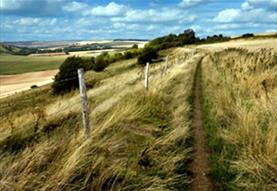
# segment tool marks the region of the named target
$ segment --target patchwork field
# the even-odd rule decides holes
[[[71,44],[83,45],[91,43],[98,43],[109,46],[114,47],[114,49],[101,50],[85,51],[69,52],[69,55],[54,55],[58,53],[46,54],[45,55],[41,54],[38,55],[34,54],[27,56],[19,56],[8,54],[0,54],[0,75],[16,74],[20,74],[28,72],[32,72],[49,70],[58,69],[59,67],[67,57],[72,56],[88,57],[97,56],[104,52],[108,52],[112,53],[121,52],[129,48],[134,44],[138,44],[142,48],[146,42],[136,41],[120,41],[116,42],[112,41],[76,41],[78,42],[43,42],[37,42],[39,43],[34,42],[30,45],[27,46],[29,47],[46,46],[50,46],[61,43],[63,46],[61,47],[53,47],[56,48],[62,48]],[[63,43],[68,43],[64,45]],[[14,44],[17,45],[19,44]]]

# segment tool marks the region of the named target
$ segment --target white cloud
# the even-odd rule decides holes
[[[239,23],[244,22],[258,23],[262,22],[269,23],[276,23],[277,17],[277,12],[271,12],[261,8],[257,8],[255,9],[230,9],[226,9],[218,13],[218,15],[212,20],[215,22],[228,23],[235,22]]]
[[[113,28],[120,29],[126,27],[126,24],[124,23],[113,23]]]
[[[213,1],[214,0],[181,0],[181,2],[179,4],[180,7],[184,8],[188,8],[196,6],[201,4],[206,3]]]
[[[237,19],[240,15],[240,10],[238,9],[226,9],[222,11],[218,13],[218,14],[213,20],[217,22],[230,22]]]
[[[244,2],[241,6],[242,11],[243,10],[247,10],[246,11],[254,8],[253,7],[253,6],[248,3],[249,2]]]
[[[187,23],[192,22],[197,18],[193,15],[178,9],[174,9],[162,8],[161,9],[157,9],[139,10],[130,10],[126,12],[125,16],[121,17],[115,17],[111,19],[111,21],[116,22],[147,22],[145,23],[154,22],[169,22],[174,21],[183,23]]]
[[[27,26],[37,25],[40,21],[40,19],[36,18],[21,18],[19,19],[14,21],[14,24],[18,25]]]
[[[11,21],[12,20],[6,22],[11,23],[12,23],[17,26],[19,25],[22,26],[27,27],[48,26],[52,26],[56,24],[57,22],[57,18],[46,19],[38,18],[25,17],[23,18],[18,19]]]
[[[124,5],[118,4],[114,2],[110,2],[108,5],[104,6],[98,6],[90,9],[85,12],[86,15],[103,16],[117,16],[122,15],[129,9]]]
[[[63,6],[63,10],[67,12],[69,12],[83,15],[84,16],[95,16],[106,17],[119,16],[124,14],[128,9],[128,7],[124,5],[115,3],[116,2],[110,2],[109,4],[105,5],[101,5],[93,7],[85,3],[82,3],[74,1],[73,2],[67,3],[67,4]]]
[[[74,1],[72,2],[71,2],[67,4],[62,7],[63,10],[69,12],[77,12],[82,11],[88,8],[89,6],[87,4],[79,2]]]
[[[0,5],[0,10],[15,10],[20,8],[22,4],[23,1],[21,0],[17,1],[19,0],[1,0]]]
[[[240,24],[232,23],[226,23],[228,24],[224,24],[216,25],[215,24],[214,29],[219,30],[217,29],[221,30],[225,30],[236,29],[242,27]]]

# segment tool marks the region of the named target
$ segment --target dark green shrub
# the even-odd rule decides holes
[[[52,85],[52,89],[54,94],[63,94],[69,92],[73,89],[74,89],[78,87],[78,77],[77,70],[80,68],[84,68],[84,70],[88,70],[89,66],[89,64],[85,61],[82,58],[73,56],[74,57],[68,57],[60,67],[59,70],[58,74],[55,75],[54,82]]]
[[[144,65],[148,62],[151,63],[154,58],[155,60],[158,56],[158,54],[157,49],[156,49],[152,47],[148,47],[144,48],[141,54],[138,58],[138,64],[143,66]]]
[[[109,59],[110,64],[111,63],[116,62],[122,60],[123,60],[123,54],[121,53],[116,53],[112,55],[111,55]]]
[[[195,33],[193,30],[189,29],[187,30],[186,30],[182,33],[178,35],[173,34],[169,34],[169,35],[157,38],[149,42],[149,46],[154,47],[159,50],[167,49],[173,47],[177,47],[182,46],[188,44],[192,44],[196,42],[197,40],[196,36],[195,38]]]
[[[101,72],[102,71],[110,64],[109,59],[110,59],[110,55],[106,52],[103,52],[102,54],[96,57],[95,62],[93,65],[92,69],[97,72]]]
[[[29,88],[34,89],[38,88],[38,86],[37,85],[33,85]]]
[[[136,44],[135,43],[132,47],[132,49],[138,49],[138,45]]]
[[[245,38],[254,37],[254,34],[252,33],[245,33],[247,34],[243,34],[242,37]]]

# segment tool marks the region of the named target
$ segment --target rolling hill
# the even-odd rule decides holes
[[[138,65],[136,59],[123,60],[113,63],[102,72],[89,71],[84,75],[88,87],[89,117],[92,133],[85,137],[83,128],[79,92],[74,90],[67,94],[58,96],[52,94],[50,85],[20,93],[0,100],[1,121],[0,132],[0,191],[17,190],[65,191],[82,190],[92,191],[100,190],[147,191],[151,190],[166,191],[196,190],[203,187],[221,191],[258,190],[277,190],[276,181],[277,157],[276,107],[277,89],[276,82],[277,70],[276,66],[277,56],[276,38],[256,41],[231,41],[206,45],[193,45],[160,51],[160,59],[150,65],[149,90],[144,89],[144,69]]]

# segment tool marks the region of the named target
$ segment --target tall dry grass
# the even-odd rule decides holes
[[[207,57],[203,60],[203,87],[204,93],[203,97],[206,114],[206,122],[209,133],[210,145],[214,153],[214,177],[217,179],[220,190],[237,190],[260,191],[268,191],[277,190],[277,89],[277,54],[275,50],[271,49],[260,49],[253,51],[237,48],[230,48],[221,51],[213,52],[209,52]],[[221,148],[218,144],[224,145]]]
[[[144,89],[139,67],[123,64],[119,66],[114,65],[106,71],[107,75],[102,76],[93,89],[88,91],[91,113],[90,118],[92,126],[92,134],[87,140],[83,133],[80,111],[78,92],[74,92],[62,97],[55,98],[43,106],[46,120],[40,122],[38,130],[34,132],[30,113],[32,108],[16,111],[16,116],[8,112],[14,122],[15,133],[9,134],[9,123],[5,120],[1,128],[2,135],[0,141],[1,150],[0,157],[0,190],[117,190],[180,190],[189,184],[190,178],[186,166],[190,150],[188,143],[190,135],[190,100],[192,84],[196,64],[200,57],[196,56],[185,62],[187,54],[183,49],[175,49],[171,54],[168,75],[162,77],[161,72],[165,63],[158,63],[150,67],[150,91],[146,92]],[[179,64],[174,63],[175,57],[179,57]]]

